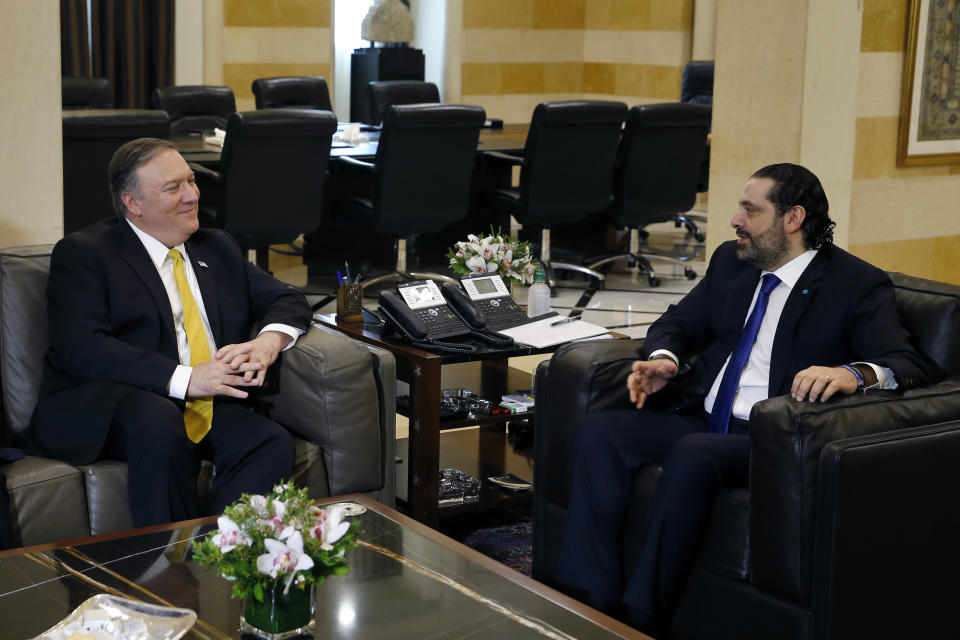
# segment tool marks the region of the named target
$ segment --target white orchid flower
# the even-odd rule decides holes
[[[486,273],[487,269],[486,262],[482,256],[474,256],[466,260],[465,265],[472,273]]]
[[[344,512],[344,507],[335,505],[327,508],[322,509],[318,515],[317,520],[312,530],[313,534],[321,544],[321,548],[328,551],[333,549],[333,543],[337,542],[342,536],[346,534],[350,527],[349,523],[343,520]]]
[[[284,502],[275,500],[272,504],[274,515],[267,523],[270,528],[276,533],[279,540],[283,540],[289,538],[295,531],[294,527],[287,525],[284,521],[286,506]]]
[[[250,495],[248,501],[249,505],[253,508],[257,515],[261,517],[265,517],[269,516],[267,498],[262,495]]]
[[[220,516],[217,521],[218,525],[218,532],[212,537],[212,543],[218,547],[222,553],[227,553],[238,546],[248,546],[252,543],[252,539],[245,533],[241,531],[238,525],[226,516]]]
[[[477,243],[478,245],[480,241],[478,237],[474,234],[468,234],[467,238],[468,242],[473,243]]]
[[[491,273],[496,273],[498,270],[498,264],[495,262],[490,262],[486,263],[486,272]]]
[[[268,552],[259,556],[256,563],[258,571],[273,578],[286,574],[284,594],[286,594],[297,572],[311,569],[314,565],[314,561],[303,550],[303,541],[301,535],[297,530],[287,539],[286,543],[269,538],[264,539],[264,544]]]

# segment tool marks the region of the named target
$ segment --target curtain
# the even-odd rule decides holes
[[[92,75],[91,70],[88,23],[88,0],[60,0],[61,62],[61,75],[65,77],[87,77]]]
[[[63,74],[104,77],[110,81],[114,94],[114,104],[119,108],[149,108],[153,87],[173,85],[174,53],[174,0],[61,0],[61,41]],[[90,27],[88,31],[88,10]]]

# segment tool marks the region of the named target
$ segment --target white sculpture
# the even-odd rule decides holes
[[[371,41],[408,43],[414,39],[414,25],[413,20],[406,5],[399,0],[376,0],[364,18],[361,25],[361,38]]]

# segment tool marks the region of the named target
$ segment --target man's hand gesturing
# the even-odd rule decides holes
[[[676,364],[670,358],[660,358],[652,360],[638,360],[633,362],[627,381],[627,387],[629,391],[630,400],[638,409],[642,408],[648,396],[662,389],[670,379],[676,376],[678,369]]]

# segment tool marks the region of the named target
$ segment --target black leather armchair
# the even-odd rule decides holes
[[[255,97],[256,109],[293,108],[313,109],[327,111],[333,111],[327,84],[323,77],[301,76],[281,77],[262,78],[254,80],[252,84],[252,90]]]
[[[62,113],[64,209],[63,214],[64,233],[76,231],[102,219],[114,215],[106,177],[109,162],[115,150],[128,141],[142,137],[167,138],[170,126],[167,114],[158,110],[75,110]]]
[[[262,411],[297,435],[294,479],[316,497],[362,492],[393,507],[395,475],[395,360],[389,352],[357,342],[336,331],[314,326],[280,357],[258,398]],[[31,456],[0,466],[6,476],[16,547],[131,529],[133,524],[128,507],[126,462],[104,460],[77,467],[56,460]],[[45,289],[52,245],[0,249],[0,447],[25,446],[25,434],[39,393],[43,358],[48,345]],[[212,465],[205,461],[199,482],[201,489],[208,488]]]
[[[230,116],[236,111],[234,95],[230,87],[198,85],[156,87],[152,94],[152,104],[155,109],[162,109],[168,113],[170,120],[170,136],[176,136],[212,130],[216,128],[225,129]]]
[[[816,404],[797,402],[784,395],[757,404],[751,414],[750,487],[720,491],[695,566],[672,619],[670,638],[840,640],[870,638],[947,638],[956,636],[954,584],[960,565],[960,479],[956,468],[960,455],[960,287],[891,273],[896,289],[898,313],[919,347],[949,376],[937,385],[902,392],[890,391],[851,395]],[[541,582],[555,583],[568,501],[573,434],[584,413],[610,408],[628,408],[624,381],[637,352],[637,342],[617,341],[566,345],[536,371],[537,393],[533,576]],[[643,519],[661,470],[652,464],[636,475],[624,533],[624,571],[634,566],[642,548]]]
[[[438,87],[433,83],[423,81],[407,80],[394,80],[392,81],[376,81],[368,83],[367,88],[369,105],[371,109],[370,120],[371,124],[380,125],[383,119],[385,110],[392,105],[425,104],[441,103]]]
[[[257,265],[268,269],[268,249],[270,244],[287,243],[319,227],[332,137],[338,123],[332,112],[303,109],[278,108],[232,114],[227,126],[219,172],[193,165],[201,195],[200,209],[203,223],[222,228],[229,232],[245,250],[253,248],[257,250]]]
[[[112,109],[114,105],[112,88],[108,79],[96,77],[73,77],[65,76],[61,78],[62,86],[62,110],[92,109]]]

